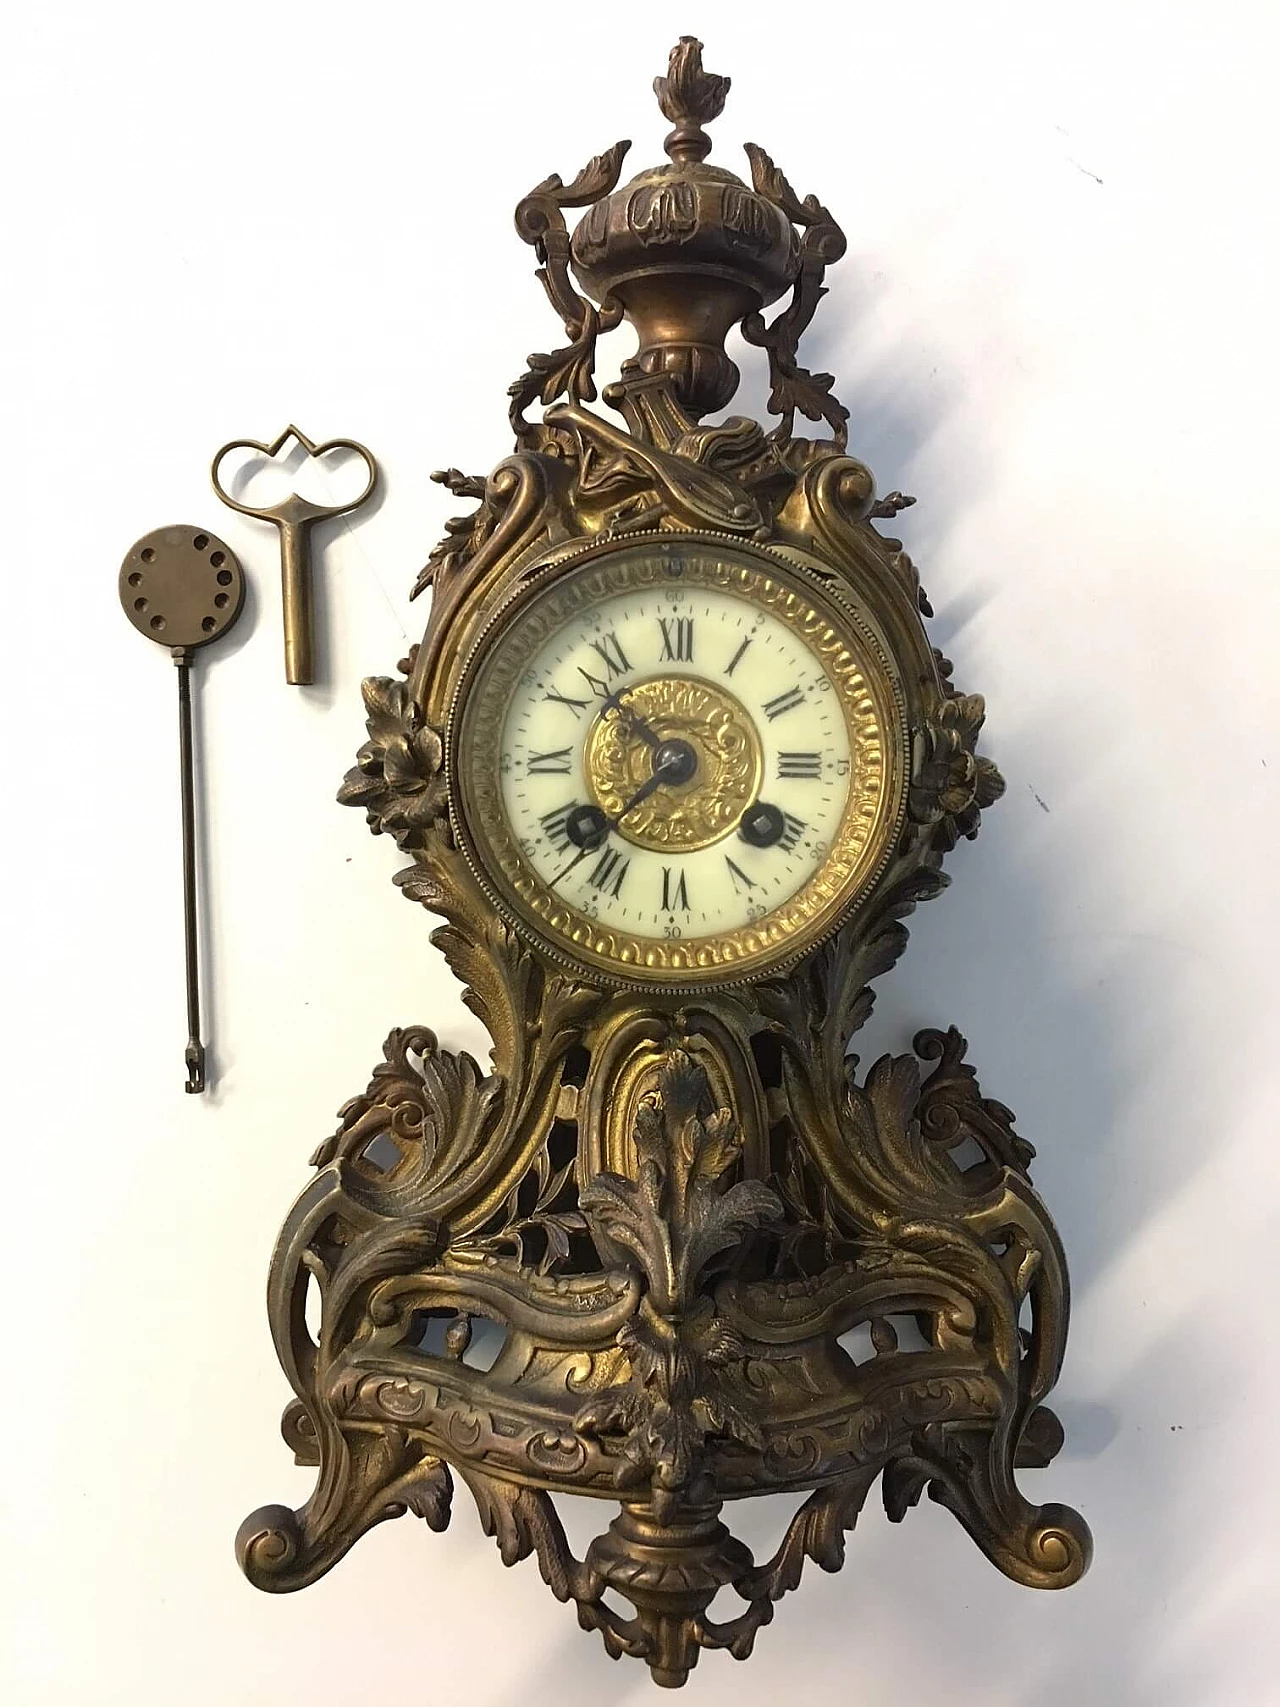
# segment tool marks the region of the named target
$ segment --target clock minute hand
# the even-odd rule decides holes
[[[621,820],[655,791],[665,780],[662,769],[655,766],[653,773],[632,795],[624,804],[619,811],[607,820],[611,828],[617,828]]]
[[[597,841],[592,841],[583,845],[576,855],[562,870],[549,880],[549,888],[557,888],[561,883],[589,853],[597,851],[601,843]]]
[[[601,815],[599,822],[602,833],[593,834],[583,845],[575,856],[556,876],[549,880],[549,886],[555,888],[567,877],[588,854],[599,850],[610,831],[618,828],[621,821],[626,815],[645,800],[666,780],[665,771],[673,767],[660,761],[656,764],[650,777],[634,791],[618,812],[610,816]]]

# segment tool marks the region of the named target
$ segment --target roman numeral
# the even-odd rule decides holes
[[[589,875],[589,882],[599,890],[606,890],[616,898],[619,894],[622,883],[631,861],[622,859],[617,851],[607,848],[594,868]]]
[[[544,696],[546,701],[558,703],[572,710],[576,719],[589,702],[568,697],[551,688]]]
[[[567,825],[568,818],[575,808],[576,802],[571,802],[542,816],[540,822],[547,837],[555,851],[564,852],[569,844]]]
[[[544,753],[530,754],[526,764],[526,774],[531,775],[569,775],[571,748],[566,748]]]
[[[803,702],[805,696],[799,688],[793,687],[764,704],[764,710],[768,719],[772,720],[784,714]]]
[[[663,643],[662,660],[693,661],[693,618],[658,618]]]
[[[778,754],[777,778],[781,779],[786,778],[820,778],[822,769],[822,760],[820,752],[805,752],[783,751]]]
[[[671,868],[663,867],[663,888],[662,909],[669,912],[678,908],[686,911],[690,910],[684,871],[679,872],[678,880],[673,883]]]
[[[731,676],[748,648],[753,642],[754,637],[750,635],[743,639],[725,670],[726,676]]]
[[[591,641],[592,648],[598,653],[605,664],[610,677],[623,674],[631,668],[630,664],[614,632],[610,632],[603,640]]]
[[[726,861],[735,890],[741,885],[745,886],[748,891],[758,886],[757,882],[749,877],[727,854]]]
[[[793,851],[807,828],[806,822],[788,813],[783,814],[783,828],[779,839],[780,845],[789,851]]]

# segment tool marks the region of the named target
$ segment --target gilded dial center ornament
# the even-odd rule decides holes
[[[636,718],[661,741],[684,741],[693,752],[688,777],[656,792],[627,813],[619,829],[629,843],[644,848],[689,853],[718,841],[736,830],[747,807],[760,796],[763,750],[760,736],[742,704],[720,686],[691,677],[663,676],[628,687],[623,703],[600,710],[585,741],[584,772],[588,794],[607,816],[618,815],[653,773],[654,745],[636,733]],[[676,619],[685,623],[692,648],[692,618]]]
[[[608,544],[530,578],[527,593],[498,616],[464,673],[454,717],[459,831],[496,904],[567,957],[583,959],[618,976],[671,982],[720,975],[794,957],[851,904],[883,855],[901,802],[903,732],[892,673],[872,631],[806,571],[736,541],[706,539]]]

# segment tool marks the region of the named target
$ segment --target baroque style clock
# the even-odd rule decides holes
[[[1087,1568],[1090,1533],[1074,1510],[1027,1500],[1014,1471],[1048,1464],[1063,1437],[1045,1401],[1063,1359],[1068,1293],[1063,1254],[1007,1108],[983,1096],[957,1030],[927,1031],[858,1078],[848,1042],[871,1010],[870,984],[904,949],[904,916],[944,886],[943,859],[1004,788],[995,766],[974,751],[984,713],[925,635],[929,608],[908,554],[875,527],[910,500],[876,497],[870,472],[846,451],[847,412],[796,351],[845,240],[831,215],[749,144],[751,184],[704,161],[729,81],[703,71],[699,43],[684,37],[655,89],[672,128],[665,163],[618,187],[626,142],[524,197],[515,218],[570,341],[530,362],[511,390],[516,449],[488,478],[437,476],[477,507],[449,525],[415,590],[433,590],[426,635],[395,677],[365,683],[369,737],[340,793],[410,857],[395,882],[444,922],[432,935],[493,1038],[491,1072],[418,1026],[393,1032],[365,1093],[347,1104],[280,1236],[268,1287],[274,1341],[296,1396],[284,1415],[284,1438],[319,1480],[303,1508],[264,1507],[241,1526],[238,1557],[258,1587],[290,1591],[324,1574],[371,1524],[412,1511],[442,1530],[460,1476],[508,1564],[527,1556],[613,1654],[643,1658],[659,1684],[682,1684],[704,1647],[743,1657],[808,1560],[832,1571],[875,1480],[895,1521],[928,1489],[1006,1574],[1032,1587],[1065,1587]],[[758,1563],[721,1520],[726,1501],[767,1491],[805,1495],[773,1557]],[[731,401],[739,376],[723,345],[735,324],[768,355],[774,430],[742,417],[702,424]],[[581,1561],[570,1550],[551,1497],[559,1490],[621,1504]],[[591,410],[596,338],[627,319],[640,344],[604,397],[620,421]],[[741,1598],[735,1616],[707,1611],[726,1584]],[[826,427],[818,439],[795,434],[797,413]]]

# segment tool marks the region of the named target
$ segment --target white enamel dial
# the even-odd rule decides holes
[[[455,811],[463,844],[493,897],[565,955],[642,981],[675,983],[731,976],[798,952],[854,897],[886,848],[901,771],[894,690],[875,638],[810,575],[740,546],[665,539],[612,546],[533,580],[480,644],[460,687],[450,740]]]
[[[849,735],[829,675],[801,638],[777,618],[731,592],[660,585],[619,595],[570,618],[535,654],[509,705],[502,729],[502,802],[529,863],[551,890],[576,909],[609,925],[647,937],[706,936],[738,928],[796,894],[828,851],[849,798]],[[778,812],[752,845],[739,818],[708,844],[688,850],[675,841],[637,834],[636,815],[647,805],[648,817],[677,815],[708,781],[702,764],[684,781],[661,786],[604,833],[571,839],[573,808],[601,804],[598,780],[587,763],[589,735],[602,719],[615,719],[652,775],[646,740],[623,709],[654,698],[653,685],[684,678],[718,690],[714,703],[731,698],[759,739],[759,777],[740,810],[761,806]],[[647,727],[665,735],[661,718],[644,720]],[[632,794],[649,779],[641,773]]]

